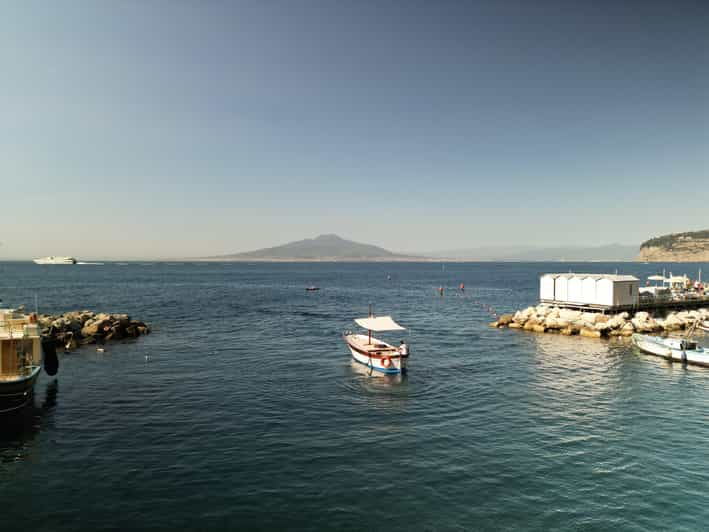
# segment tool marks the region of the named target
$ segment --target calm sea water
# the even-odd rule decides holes
[[[33,305],[37,293],[41,312],[81,309],[129,313],[154,325],[153,335],[113,346],[101,355],[89,348],[62,357],[58,379],[41,376],[33,408],[0,426],[0,530],[286,529],[399,530],[670,530],[704,530],[709,520],[709,370],[675,366],[638,354],[625,343],[488,329],[488,305],[502,313],[536,302],[539,273],[560,270],[633,273],[644,277],[658,271],[658,265],[614,264],[162,264],[44,267],[31,264],[0,263],[0,297],[6,305]],[[371,377],[352,363],[339,335],[365,313],[369,302],[410,328],[408,337],[412,350],[408,377]],[[673,266],[673,272],[695,275],[697,266]],[[321,292],[305,293],[304,286],[318,284]],[[442,299],[435,290],[440,284],[447,289]],[[454,289],[461,281],[467,286],[464,294]]]

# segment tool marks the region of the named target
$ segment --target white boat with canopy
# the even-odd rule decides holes
[[[357,334],[348,331],[344,333],[343,338],[350,350],[352,356],[355,361],[368,367],[371,371],[375,371],[386,374],[399,374],[405,372],[409,355],[407,345],[403,344],[404,349],[396,347],[382,340],[372,336],[372,331],[378,332],[393,331],[402,331],[406,329],[397,323],[389,316],[373,316],[370,308],[370,313],[369,317],[354,319],[355,323],[369,332],[365,334]]]
[[[675,361],[709,367],[709,350],[702,347],[695,341],[690,339],[699,322],[695,322],[689,330],[687,334],[684,338],[671,338],[638,334],[633,334],[632,339],[633,343],[643,352],[664,358],[670,361]]]

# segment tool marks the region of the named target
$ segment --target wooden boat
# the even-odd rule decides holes
[[[406,329],[398,324],[389,316],[373,316],[370,309],[370,316],[353,320],[361,327],[367,330],[369,334],[357,334],[348,331],[344,333],[343,338],[351,353],[353,359],[357,362],[366,366],[372,371],[387,374],[400,374],[406,372],[408,357],[408,349],[403,353],[396,347],[382,340],[372,336],[372,331],[378,332],[389,331],[401,331]]]
[[[633,343],[641,350],[646,353],[664,358],[670,361],[684,362],[702,366],[709,367],[709,350],[699,346],[696,342],[686,338],[669,338],[639,334],[633,334],[632,339]]]
[[[21,408],[31,401],[33,393],[34,385],[39,375],[43,363],[41,333],[36,314],[27,315],[11,309],[0,309],[0,414],[10,412]],[[45,370],[51,375],[56,374],[58,363],[55,351],[50,347],[46,348],[47,359],[45,363]]]

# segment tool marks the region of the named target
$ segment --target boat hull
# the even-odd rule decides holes
[[[634,334],[632,338],[634,344],[642,351],[649,354],[663,358],[670,361],[683,362],[705,367],[709,367],[709,351],[700,347],[696,349],[689,349],[683,350],[667,345],[666,340],[660,337]]]
[[[407,367],[408,355],[402,357],[396,348],[382,341],[372,337],[370,345],[368,336],[352,334],[343,336],[343,338],[349,349],[353,360],[371,369],[371,371],[390,375],[406,373]]]
[[[31,401],[33,394],[34,386],[38,378],[41,368],[35,365],[29,375],[10,380],[0,380],[0,414],[11,412],[22,408]]]
[[[45,257],[43,258],[34,259],[33,262],[40,265],[74,265],[77,261],[72,257]]]

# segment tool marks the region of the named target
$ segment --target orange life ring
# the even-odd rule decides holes
[[[391,364],[391,360],[389,357],[385,357],[382,359],[382,363],[383,367],[388,368]]]

